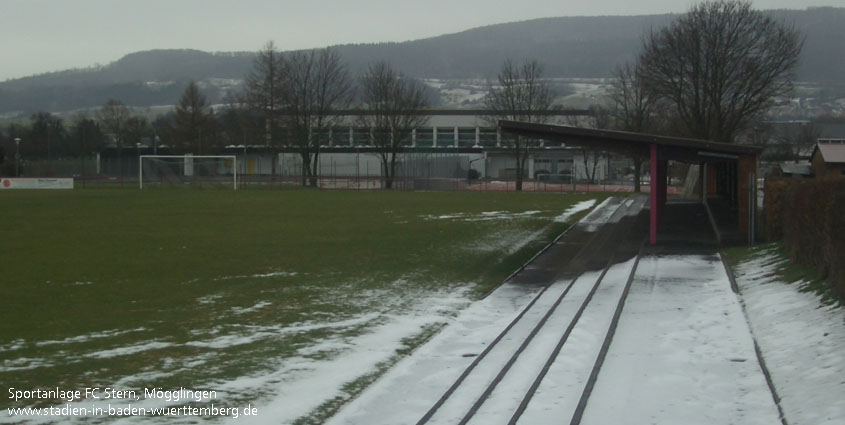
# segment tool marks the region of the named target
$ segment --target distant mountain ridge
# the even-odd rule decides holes
[[[535,58],[545,64],[547,77],[597,78],[610,76],[617,64],[635,57],[641,45],[641,37],[651,29],[666,25],[679,15],[666,15],[545,18],[473,28],[462,32],[406,42],[332,46],[345,58],[353,73],[358,73],[375,60],[387,60],[399,69],[416,77],[450,79],[494,77],[504,59]],[[220,102],[227,92],[239,89],[240,81],[250,69],[255,52],[208,53],[195,50],[153,50],[130,54],[110,64],[93,68],[55,72],[12,80],[0,83],[0,114],[65,111],[99,106],[112,97],[132,106],[173,105],[189,80],[200,81],[204,91],[212,102]],[[798,76],[799,81],[845,84],[845,25],[845,8],[826,7],[803,10],[778,10],[765,12],[794,25],[807,35]]]

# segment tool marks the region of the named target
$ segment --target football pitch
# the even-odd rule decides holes
[[[367,363],[344,380],[340,397],[330,388],[315,409],[307,408],[298,423],[327,414],[414,346],[427,338],[468,302],[483,296],[586,211],[562,219],[561,214],[580,201],[605,199],[603,194],[552,194],[370,191],[352,192],[245,190],[131,190],[103,189],[63,191],[7,191],[0,194],[0,234],[3,240],[0,256],[0,381],[17,388],[186,388],[219,390],[222,404],[268,401],[285,386],[312,379],[307,370],[321,370],[319,365],[352,355],[357,339],[402,318],[416,317],[391,334],[396,346],[387,345],[391,354]],[[0,408],[24,406],[3,398]],[[56,401],[39,401],[28,405],[51,405]]]

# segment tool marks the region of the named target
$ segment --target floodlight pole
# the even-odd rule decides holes
[[[243,149],[243,162],[242,160],[243,168],[242,172],[244,176],[245,175],[247,174],[247,146],[244,142]],[[237,164],[235,164],[235,176],[236,176],[235,180],[237,181]]]
[[[15,168],[15,177],[19,177],[19,168],[20,156],[19,147],[21,139],[21,138],[18,137],[14,139],[16,145]]]
[[[238,190],[238,167],[236,154],[233,158],[233,167],[234,179],[234,190]],[[246,145],[244,145],[244,170],[246,167]]]
[[[138,157],[139,163],[139,183],[140,187],[138,188],[143,189],[142,172],[141,168],[142,166],[140,150],[141,144],[140,142],[136,142],[136,153]]]

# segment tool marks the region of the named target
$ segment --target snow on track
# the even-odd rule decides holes
[[[604,272],[583,273],[575,279],[569,278],[553,282],[542,292],[534,285],[504,284],[485,299],[471,306],[432,340],[400,363],[327,422],[331,424],[415,424],[419,421],[431,424],[485,423],[506,423],[533,391],[536,379],[547,363],[554,359],[556,349],[565,348],[571,339],[576,346],[572,355],[581,356],[583,365],[576,371],[582,375],[579,391],[574,397],[575,405],[594,363],[635,260],[611,266]],[[622,208],[624,213],[640,209],[642,202],[610,198],[597,208],[603,212],[582,220],[577,227],[593,232],[604,224],[617,223],[623,214],[615,214]],[[597,244],[606,244],[607,237],[594,239]],[[489,307],[497,305],[501,310],[493,312]],[[604,249],[615,249],[615,244]],[[586,250],[588,256],[595,253]]]
[[[646,257],[641,260],[613,341],[582,420],[582,424],[604,424],[621,423],[644,424],[780,424],[777,409],[756,358],[751,334],[737,297],[731,290],[729,281],[722,264],[716,256],[663,256]]]
[[[518,423],[537,424],[546,422],[550,419],[548,399],[557,402],[561,384],[573,388],[568,393],[574,409],[603,341],[619,299],[635,260],[631,260],[611,266],[604,275],[594,295],[587,305],[568,338]],[[575,281],[580,284],[578,291],[574,288],[556,313],[538,336],[539,340],[519,363],[518,367],[501,384],[475,416],[470,424],[506,424],[519,405],[575,314],[602,272],[586,272]],[[567,415],[552,414],[553,418],[571,417],[571,412]]]
[[[479,396],[494,379],[543,317],[554,305],[556,301],[570,285],[571,281],[558,281],[552,285],[541,295],[537,301],[494,348],[462,383],[446,402],[427,423],[432,424],[454,424],[459,422]]]
[[[412,425],[423,416],[432,405],[474,360],[473,355],[478,355],[541,290],[536,287],[531,288],[514,285],[503,285],[486,298],[475,303],[460,313],[458,317],[429,342],[398,363],[375,384],[370,386],[355,399],[343,407],[339,413],[327,421],[327,425],[349,424],[386,425]]]

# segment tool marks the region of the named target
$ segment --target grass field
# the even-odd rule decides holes
[[[242,402],[270,398],[284,381],[309,378],[303,367],[347,355],[357,338],[401,316],[426,317],[411,323],[410,331],[397,336],[396,356],[401,355],[438,328],[443,319],[491,289],[569,224],[553,220],[572,205],[589,198],[601,202],[605,195],[474,193],[167,190],[7,191],[0,193],[0,232],[3,248],[0,258],[0,381],[19,388],[82,388],[93,386],[221,389],[229,402]],[[390,363],[382,360],[374,370],[363,370],[344,387],[348,396]],[[298,421],[303,424],[334,408],[329,402]],[[4,396],[0,408],[13,406]]]

